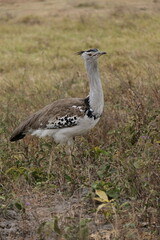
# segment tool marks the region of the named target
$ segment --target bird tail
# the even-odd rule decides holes
[[[22,132],[21,132],[17,134],[16,134],[13,132],[12,136],[11,134],[10,140],[11,142],[20,140],[20,139],[24,138],[26,134]]]
[[[20,139],[24,138],[27,132],[27,130],[30,120],[30,118],[27,119],[20,124],[13,132],[10,138],[10,140],[11,142],[20,140]]]

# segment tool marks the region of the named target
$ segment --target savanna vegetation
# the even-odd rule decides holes
[[[0,232],[2,240],[18,239],[35,240],[135,240],[158,240],[160,233],[160,87],[160,2],[155,0],[113,1],[106,0],[98,1],[65,1],[36,0],[30,1],[9,0],[0,2],[0,134],[0,171],[1,175],[0,188],[1,214]],[[107,52],[107,56],[100,59],[100,69],[105,98],[105,107],[103,116],[99,123],[87,136],[76,138],[72,160],[72,164],[68,165],[68,157],[62,148],[57,147],[50,138],[40,139],[28,136],[23,140],[13,143],[9,143],[9,138],[14,128],[28,115],[56,99],[68,97],[82,97],[88,95],[88,82],[82,60],[73,53],[93,47]]]

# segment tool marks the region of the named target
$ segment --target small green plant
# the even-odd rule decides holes
[[[111,216],[112,216],[113,210],[112,204],[114,201],[114,199],[109,200],[109,199],[105,192],[100,190],[96,190],[95,194],[99,196],[97,197],[92,198],[96,201],[100,202],[101,203],[97,208],[96,213],[99,214],[97,213],[101,210],[103,210],[103,213],[107,219],[108,218]]]
[[[119,197],[121,190],[120,188],[116,186],[113,182],[97,181],[92,184],[92,188],[95,190],[100,189],[100,190],[105,192],[110,199],[117,199]]]
[[[67,219],[68,219],[68,222],[70,222],[70,219],[69,218],[66,218],[66,222],[63,226],[59,224],[59,220],[61,220],[56,216],[55,218],[48,221],[44,222],[40,225],[38,229],[38,233],[41,239],[46,236],[51,237],[49,238],[53,237],[57,239],[72,240],[76,239],[79,240],[89,240],[88,219],[81,219],[79,223],[72,223],[67,223]]]
[[[41,223],[38,229],[38,233],[40,237],[40,239],[44,239],[45,237],[46,236],[51,238],[51,237],[53,238],[62,237],[62,232],[59,226],[58,222],[58,218],[56,216],[55,218],[45,222]]]

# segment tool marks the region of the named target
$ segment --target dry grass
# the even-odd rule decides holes
[[[100,240],[104,239],[117,240],[130,240],[134,239],[153,240],[158,240],[160,223],[159,215],[159,180],[160,173],[159,162],[160,151],[159,147],[160,141],[160,80],[160,55],[158,51],[160,35],[159,27],[160,19],[159,14],[160,6],[158,1],[118,1],[114,3],[106,0],[100,1],[68,1],[20,1],[13,1],[0,1],[1,8],[0,27],[0,62],[0,96],[1,104],[0,108],[1,116],[0,128],[1,160],[1,212],[2,222],[0,226],[2,239],[31,239]],[[12,131],[25,116],[56,99],[78,95],[86,96],[88,92],[88,84],[82,61],[74,52],[92,47],[96,47],[108,52],[108,56],[100,60],[100,69],[105,95],[105,109],[103,117],[97,127],[84,138],[80,138],[76,140],[72,166],[67,164],[68,158],[60,148],[54,147],[53,160],[48,173],[52,143],[50,139],[40,139],[29,137],[19,142],[11,144],[8,139]],[[96,214],[99,203],[93,200],[96,188],[103,191],[115,202],[107,204]]]

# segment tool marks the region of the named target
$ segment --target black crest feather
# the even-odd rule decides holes
[[[77,55],[81,55],[85,52],[97,52],[99,50],[95,48],[91,49],[85,51],[81,51],[77,52]]]
[[[90,49],[85,52],[97,52],[99,50],[97,49]]]

